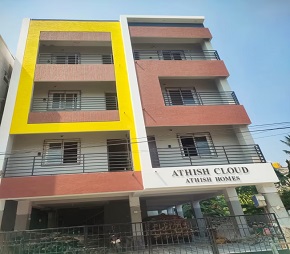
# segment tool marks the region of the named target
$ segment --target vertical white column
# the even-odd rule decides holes
[[[5,204],[6,201],[4,200],[0,200],[0,230],[2,226],[2,221],[4,212]]]
[[[227,79],[223,78],[221,78],[216,81],[217,87],[220,92],[231,91],[231,89],[227,81]]]
[[[176,207],[177,215],[183,218],[184,218],[184,213],[183,212],[182,205],[176,205]]]
[[[18,205],[17,207],[15,225],[14,230],[25,230],[29,229],[30,219],[32,205],[30,201],[18,201]]]
[[[201,207],[199,201],[195,201],[193,202],[192,203],[192,208],[194,212],[195,216],[195,218],[203,218],[203,214],[201,210]]]
[[[234,129],[237,137],[239,141],[240,145],[246,145],[255,144],[255,143],[250,132],[248,128],[249,127],[245,125],[243,126],[236,126]]]
[[[238,235],[244,236],[249,235],[249,230],[247,222],[244,216],[243,217],[244,213],[238,197],[238,195],[235,188],[226,188],[224,191],[224,196],[229,208],[231,216],[237,216],[229,219],[229,221],[232,225],[236,225],[232,227],[233,232],[231,233]],[[226,226],[226,227],[230,228],[230,225]]]
[[[281,226],[285,227],[289,227],[290,223],[290,217],[283,203],[275,186],[274,183],[270,183],[272,184],[255,185],[259,193],[263,194],[265,198],[267,205],[267,210],[271,213],[275,213],[278,220]]]
[[[0,171],[3,167],[5,162],[5,153],[9,153],[11,149],[13,141],[10,135],[10,130],[15,104],[19,81],[21,73],[23,60],[25,49],[28,32],[30,20],[25,18],[22,23],[22,26],[18,43],[17,51],[13,67],[13,70],[9,85],[9,87],[7,95],[6,102],[3,114],[2,121],[0,128],[0,135],[1,139],[0,146]]]
[[[224,191],[224,196],[229,208],[231,215],[244,215],[242,207],[238,198],[238,195],[235,188],[226,188]]]
[[[208,40],[203,40],[202,44],[201,45],[203,50],[213,50],[213,48],[211,42]]]
[[[200,202],[198,201],[193,201],[191,204],[194,214],[195,219],[197,223],[198,228],[200,236],[205,236],[205,232],[206,226],[205,220],[203,219],[204,217],[201,209]]]
[[[127,16],[121,16],[120,21],[122,32],[124,47],[128,76],[130,87],[131,98],[133,109],[134,118],[136,129],[138,146],[140,153],[139,152],[142,170],[142,171],[148,169],[152,168],[150,155],[148,143],[143,141],[147,141],[147,135],[144,122],[143,111],[140,96],[137,77],[134,60],[132,52],[133,52],[129,30],[127,19]]]

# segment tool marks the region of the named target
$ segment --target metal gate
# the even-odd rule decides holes
[[[202,254],[213,253],[213,254],[255,252],[270,251],[274,245],[279,250],[288,250],[284,236],[276,218],[274,214],[262,214],[264,215],[247,216],[209,217],[198,219],[185,219],[154,221],[140,223],[112,224],[48,229],[7,232],[0,232],[0,254],[38,254],[42,253],[59,254],[92,254],[123,253],[161,253],[165,254],[178,253],[198,253]]]

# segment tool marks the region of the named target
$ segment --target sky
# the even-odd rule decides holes
[[[255,142],[259,144],[266,159],[272,162],[279,162],[285,166],[285,159],[290,159],[282,150],[290,149],[279,140],[290,134],[290,0],[169,0],[54,0],[43,1],[37,0],[0,0],[0,33],[11,51],[15,56],[20,31],[22,18],[43,19],[68,19],[91,20],[119,20],[120,15],[154,15],[205,16],[205,27],[209,28],[213,36],[212,42],[213,48],[217,50],[221,58],[225,63],[230,74],[228,80],[231,87],[238,97],[240,104],[244,105],[252,122],[251,130],[282,128],[277,130],[258,132],[253,132]],[[266,124],[288,122],[287,124],[265,125]]]

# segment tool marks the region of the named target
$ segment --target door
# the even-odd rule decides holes
[[[156,136],[148,136],[147,139],[148,139],[148,143],[151,160],[152,166],[154,168],[158,168],[160,167],[160,163],[158,153],[155,137]]]
[[[129,144],[127,139],[108,139],[107,141],[108,161],[109,171],[114,171],[131,170],[131,161]]]

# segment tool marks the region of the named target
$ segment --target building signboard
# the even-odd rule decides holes
[[[190,167],[155,168],[147,170],[143,169],[143,175],[145,188],[171,187],[194,186],[198,187],[199,186],[210,185],[214,186],[223,185],[237,185],[237,186],[253,184],[278,182],[278,179],[270,163],[262,163],[258,164],[241,164],[221,165]]]

